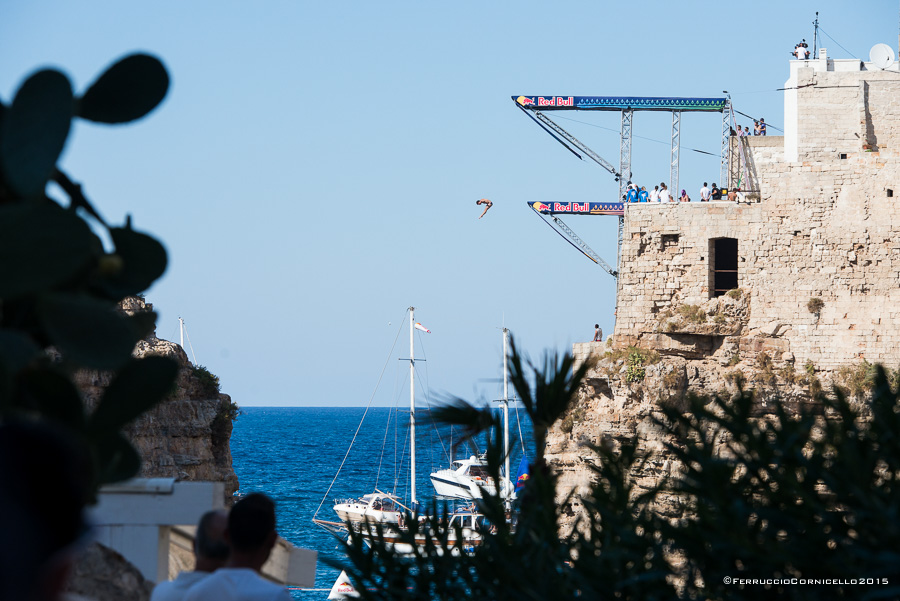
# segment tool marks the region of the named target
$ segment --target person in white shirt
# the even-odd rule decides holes
[[[659,202],[670,202],[670,196],[669,192],[665,183],[661,183],[659,194],[659,199],[658,197]]]
[[[195,570],[182,572],[173,580],[157,584],[150,597],[150,601],[182,601],[190,588],[204,579],[217,569],[224,565],[229,555],[229,547],[225,539],[224,533],[227,526],[228,514],[223,510],[205,512],[198,524],[193,547],[195,559]]]
[[[236,503],[229,514],[225,537],[230,547],[230,554],[225,566],[191,587],[185,597],[185,601],[293,601],[286,589],[263,578],[259,573],[269,556],[277,540],[274,502],[268,497],[260,493],[251,493]]]
[[[649,197],[649,202],[653,203],[658,202],[659,202],[659,186],[655,186],[653,190],[650,192]]]
[[[710,191],[708,187],[708,183],[704,182],[703,186],[700,191],[700,202],[708,202],[710,198]]]

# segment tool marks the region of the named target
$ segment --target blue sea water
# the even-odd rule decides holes
[[[319,552],[315,588],[328,590],[294,590],[291,595],[304,601],[325,600],[340,571],[324,563],[326,558],[342,560],[344,555],[335,537],[311,522],[313,518],[336,520],[332,507],[334,499],[353,497],[379,490],[397,493],[405,504],[409,502],[409,413],[391,408],[370,408],[363,421],[364,408],[271,408],[247,407],[234,424],[231,447],[234,469],[240,481],[240,493],[263,492],[276,502],[279,533],[293,544]],[[451,430],[435,428],[427,411],[417,412],[416,458],[417,468],[417,499],[427,505],[435,495],[428,476],[432,471],[448,467],[452,444],[456,443]],[[517,417],[522,417],[522,431],[527,441],[530,431],[523,409],[517,412],[510,408],[511,470],[514,475],[522,455]],[[457,459],[472,453],[472,449],[458,448],[452,456]]]

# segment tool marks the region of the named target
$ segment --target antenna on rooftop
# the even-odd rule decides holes
[[[812,58],[817,58],[817,34],[819,26],[818,23],[818,10],[815,14],[816,16],[814,23],[813,21],[814,29],[814,48]]]
[[[869,56],[872,63],[880,69],[885,69],[892,65],[894,61],[894,54],[893,50],[889,45],[882,43],[878,43],[871,48]]]

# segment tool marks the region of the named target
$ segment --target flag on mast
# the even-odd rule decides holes
[[[414,323],[414,328],[421,331],[428,333],[431,333],[431,331],[423,326],[418,322]]]

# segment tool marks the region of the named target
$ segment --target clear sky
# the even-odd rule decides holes
[[[819,10],[820,39],[831,57],[865,59],[876,42],[898,46],[898,3],[885,1],[757,2],[433,2],[169,1],[157,2],[10,0],[0,10],[0,98],[9,103],[24,75],[42,65],[63,68],[80,92],[114,59],[135,51],[151,52],[165,61],[173,81],[167,99],[153,114],[134,125],[110,128],[78,122],[61,162],[110,222],[121,223],[130,212],[135,227],[161,237],[170,253],[170,270],[146,295],[160,313],[158,335],[177,341],[179,316],[185,318],[196,359],[220,376],[224,389],[240,405],[366,405],[408,305],[433,333],[424,340],[430,389],[470,398],[495,398],[501,363],[499,328],[505,324],[533,358],[591,338],[595,321],[612,333],[615,280],[556,236],[524,203],[528,200],[614,201],[618,185],[595,164],[576,159],[516,109],[510,95],[720,96],[728,89],[736,109],[781,127],[789,54],[802,37],[812,46],[814,12]],[[721,115],[685,114],[682,120],[681,187],[696,197],[700,185],[718,179],[719,159],[690,150],[719,151]],[[670,114],[634,113],[633,179],[650,186],[668,179]],[[617,166],[619,113],[559,113],[558,123]],[[616,217],[573,217],[566,222],[609,263],[616,261]],[[474,201],[483,196],[495,203],[483,220]]]

